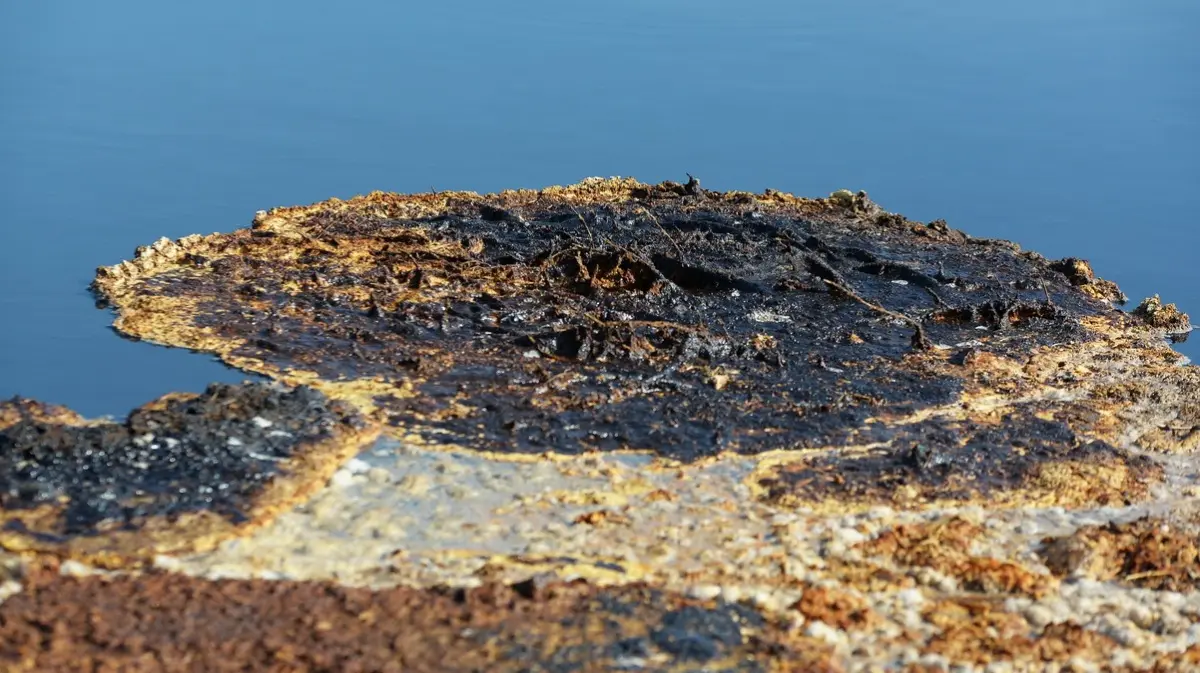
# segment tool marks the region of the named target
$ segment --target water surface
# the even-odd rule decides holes
[[[974,235],[1007,238],[1052,257],[1083,256],[1136,300],[1154,293],[1200,314],[1199,230],[1191,215],[1200,173],[1199,3],[1188,0],[955,3],[933,0],[810,3],[649,0],[590,3],[390,2],[192,3],[46,1],[0,3],[0,397],[21,394],[71,406],[86,414],[119,414],[167,391],[201,389],[208,381],[243,379],[208,356],[121,340],[106,329],[112,315],[95,308],[86,288],[96,265],[115,263],[154,239],[244,227],[257,209],[383,190],[536,188],[596,175],[632,175],[648,182],[697,175],[712,189],[777,189],[818,196],[840,188],[865,189],[885,207],[922,220],[942,218]],[[1179,349],[1200,357],[1196,338]]]

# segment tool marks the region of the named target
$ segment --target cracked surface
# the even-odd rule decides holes
[[[328,485],[247,534],[195,552],[157,555],[149,575],[101,577],[88,565],[15,559],[0,578],[0,627],[22,636],[3,654],[28,666],[59,666],[71,651],[101,661],[159,671],[178,651],[136,607],[149,591],[196,596],[196,610],[166,601],[158,621],[195,616],[245,635],[228,660],[268,652],[286,659],[248,664],[252,670],[417,669],[445,657],[451,667],[556,670],[1186,670],[1200,659],[1200,624],[1195,517],[1200,475],[1193,454],[1200,437],[1200,375],[1164,342],[1191,329],[1185,314],[1153,297],[1128,314],[1113,307],[1126,297],[1081,259],[1048,260],[1008,242],[973,239],[941,222],[913,223],[847,191],[822,199],[703,190],[698,183],[650,185],[613,178],[535,191],[368,196],[259,213],[250,229],[155,243],[127,262],[98,270],[94,289],[117,311],[116,327],[127,336],[215,353],[228,363],[354,406],[386,435],[329,477]],[[355,623],[339,606],[351,593],[356,605],[422,605],[395,613],[396,626]],[[80,601],[104,604],[102,620],[122,625],[118,640],[88,636]],[[277,623],[306,634],[328,613],[338,638],[274,636]],[[215,636],[196,626],[181,649],[198,654]],[[27,416],[67,418],[66,411],[26,404]]]

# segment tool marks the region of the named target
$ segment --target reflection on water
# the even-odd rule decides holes
[[[88,414],[118,413],[171,389],[199,389],[210,380],[242,378],[204,356],[128,342],[104,332],[111,316],[92,307],[86,286],[96,265],[113,263],[154,238],[243,227],[256,209],[369,191],[535,187],[597,175],[633,175],[650,182],[695,173],[714,189],[776,188],[816,196],[842,187],[866,189],[887,208],[924,220],[942,217],[976,235],[1010,238],[1049,256],[1084,256],[1135,299],[1154,293],[1200,313],[1200,274],[1190,260],[1200,235],[1190,220],[1200,153],[1200,50],[1192,34],[1200,22],[1200,4],[1190,0],[976,3],[862,1],[825,3],[646,0],[597,3],[395,3],[373,0],[331,5],[309,1],[267,6],[221,0],[186,5],[145,0],[117,3],[49,1],[0,5],[0,290],[0,395],[24,394],[71,405]],[[1197,338],[1178,348],[1195,356]]]

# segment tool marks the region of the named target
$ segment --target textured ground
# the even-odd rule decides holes
[[[70,670],[75,659],[115,670],[1189,670],[1200,664],[1200,472],[1200,375],[1164,341],[1189,331],[1187,317],[1154,296],[1126,314],[1121,292],[1077,258],[1052,261],[1003,241],[974,239],[939,222],[913,223],[847,191],[816,201],[781,194],[717,193],[689,184],[591,180],[538,192],[382,194],[260,213],[248,230],[157,243],[98,273],[94,287],[129,337],[215,353],[231,365],[301,388],[221,388],[240,404],[213,405],[172,395],[133,413],[125,424],[87,423],[66,411],[19,400],[0,408],[2,544],[23,554],[8,560],[0,594],[0,663],[21,670]],[[199,545],[143,545],[147,521],[185,536],[197,517],[222,524]],[[337,435],[324,454],[270,432],[285,428],[289,438]],[[243,511],[280,484],[297,484],[278,505]],[[152,483],[172,490],[138,487],[139,465],[156,460]],[[386,435],[348,462],[349,450],[378,429]],[[53,512],[47,531],[31,530],[32,511]],[[119,533],[126,553],[99,555]],[[195,497],[224,483],[229,496]],[[170,431],[141,428],[151,416]],[[277,401],[302,397],[303,411]]]
[[[356,411],[309,388],[285,389],[277,385],[247,384],[241,386],[213,385],[201,395],[169,395],[132,412],[124,423],[84,420],[68,410],[21,399],[0,403],[0,544],[9,549],[51,552],[103,565],[127,565],[144,561],[159,553],[210,549],[224,539],[260,524],[267,518],[302,501],[378,434]]]

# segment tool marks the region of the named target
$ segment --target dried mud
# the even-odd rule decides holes
[[[228,499],[202,503],[191,495],[127,502],[118,517],[94,503],[102,483],[74,478],[84,461],[48,463],[56,475],[37,488],[7,487],[4,512],[21,516],[41,494],[55,492],[55,533],[91,541],[109,534],[107,521],[189,520],[194,506],[235,533],[242,514],[256,530],[153,557],[154,569],[99,576],[95,567],[27,553],[0,574],[0,655],[18,670],[68,670],[73,656],[100,670],[754,670],[942,671],[1191,670],[1200,659],[1199,512],[1200,374],[1165,343],[1191,329],[1186,315],[1154,296],[1126,314],[1122,292],[1079,259],[1048,260],[1008,242],[973,238],[940,222],[918,223],[884,211],[859,192],[806,200],[779,193],[721,193],[688,184],[593,179],[538,191],[367,196],[260,212],[249,229],[152,244],[129,261],[99,270],[93,287],[125,336],[213,353],[234,366],[325,395],[286,420],[225,405],[197,426],[175,423],[215,465],[232,465],[215,424],[252,445],[264,419],[299,436],[317,419],[358,410],[369,422],[348,435],[361,440],[379,427],[386,436],[358,455],[331,454],[298,490],[265,515],[244,514],[275,463],[250,463]],[[20,424],[27,445],[84,455],[98,433],[124,448],[97,472],[134,489],[139,416],[186,403],[169,396],[119,424],[87,422],[65,410],[23,402],[0,406],[1,442]],[[191,489],[215,474],[171,475]]]

